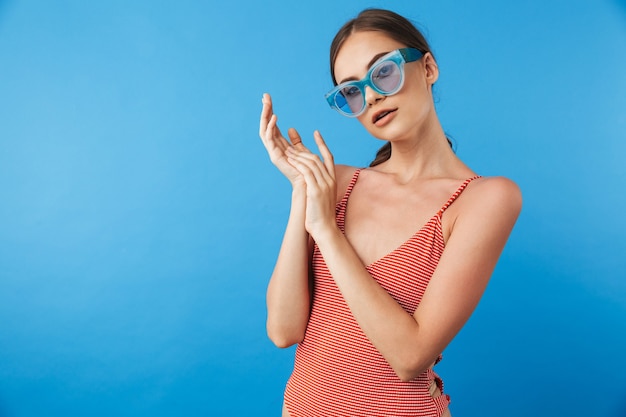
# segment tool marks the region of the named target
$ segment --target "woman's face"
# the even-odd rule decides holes
[[[438,75],[432,55],[427,54],[419,60],[404,65],[404,85],[396,94],[389,96],[384,96],[375,92],[370,87],[365,87],[366,110],[357,118],[371,134],[377,138],[392,141],[410,137],[416,137],[430,117],[435,116],[431,88]],[[394,40],[384,33],[375,31],[363,31],[354,33],[347,38],[338,53],[335,61],[334,70],[337,83],[339,84],[345,81],[362,79],[376,60],[387,53],[407,46]]]

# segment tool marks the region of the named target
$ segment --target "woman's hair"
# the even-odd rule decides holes
[[[347,22],[337,33],[331,44],[330,53],[330,69],[333,82],[337,86],[334,69],[335,62],[338,52],[350,35],[356,32],[369,31],[377,31],[382,32],[394,40],[405,45],[407,47],[416,48],[424,54],[428,53],[432,54],[430,47],[424,36],[410,21],[394,12],[388,10],[371,8],[363,10],[357,17]],[[388,141],[377,153],[375,159],[370,163],[370,167],[377,165],[389,159],[391,155],[391,146]]]

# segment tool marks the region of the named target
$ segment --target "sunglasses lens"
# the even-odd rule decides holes
[[[392,61],[383,61],[376,66],[372,72],[371,79],[377,88],[386,93],[395,93],[400,86],[402,79],[402,75],[401,70],[398,64]]]
[[[366,107],[365,91],[368,86],[378,94],[386,96],[395,94],[402,87],[403,81],[403,66],[404,60],[398,56],[399,51],[393,51],[388,57],[374,65],[368,72],[367,76],[363,79],[359,81],[352,81],[342,84],[331,92],[326,97],[330,104],[343,114],[350,117],[356,117],[362,113]]]
[[[350,115],[359,113],[363,108],[365,104],[364,97],[361,91],[357,86],[353,85],[348,85],[336,92],[335,101],[339,109],[343,112]]]

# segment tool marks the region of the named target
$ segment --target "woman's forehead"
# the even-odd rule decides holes
[[[344,42],[338,52],[334,65],[334,71],[337,80],[363,76],[369,68],[374,58],[380,55],[405,46],[399,42],[393,39],[383,32],[377,31],[362,31],[351,34]]]

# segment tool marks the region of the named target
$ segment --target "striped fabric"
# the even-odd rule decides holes
[[[317,246],[314,251],[313,262],[315,289],[311,313],[305,337],[296,350],[294,370],[287,384],[285,392],[285,403],[291,417],[372,416],[380,417],[385,416],[441,416],[448,406],[450,399],[445,393],[434,399],[429,392],[429,386],[435,381],[443,393],[443,383],[433,370],[429,369],[416,378],[408,382],[402,382],[364,334],[351,313],[332,277]],[[407,241],[390,253],[366,267],[372,276],[409,314],[413,314],[419,304],[444,249],[441,215],[475,177],[466,180],[435,215]],[[348,199],[361,171],[357,170],[336,210],[337,224],[341,231],[345,232],[344,221]]]

